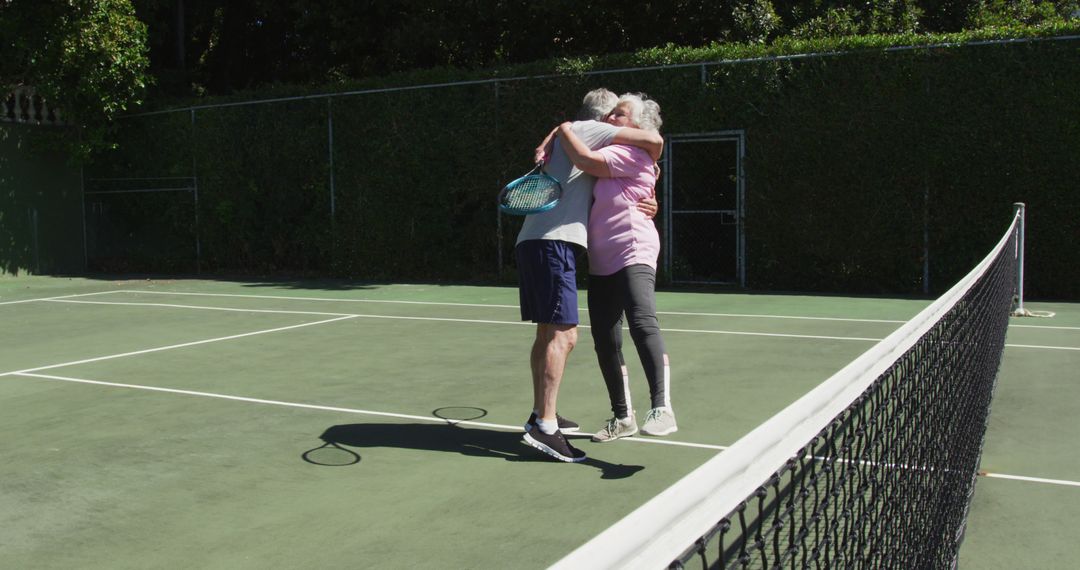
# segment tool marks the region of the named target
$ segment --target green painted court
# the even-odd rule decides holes
[[[556,464],[520,442],[521,428],[532,406],[527,354],[534,328],[518,320],[516,288],[286,281],[164,280],[9,277],[0,279],[0,504],[0,568],[545,568],[683,477],[854,359],[929,304],[926,300],[724,293],[658,292],[658,310],[672,364],[673,399],[680,430],[667,438],[636,437],[605,444],[574,440],[590,457],[584,464]],[[963,568],[1072,568],[1080,555],[1074,528],[1080,520],[1080,465],[1075,442],[1080,436],[1080,304],[1029,302],[1029,308],[1056,312],[1055,318],[1012,318],[989,428],[959,566]],[[610,414],[587,329],[583,329],[564,378],[559,411],[594,432]],[[630,348],[627,353],[635,399],[647,402],[645,379]]]

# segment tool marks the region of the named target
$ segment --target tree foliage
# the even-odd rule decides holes
[[[1080,0],[735,0],[731,2],[695,0],[637,3],[605,0],[583,3],[570,0],[464,0],[455,3],[429,0],[0,0],[0,86],[31,85],[82,121],[109,118],[138,101],[147,82],[148,61],[160,87],[159,94],[179,96],[228,93],[274,83],[322,84],[422,68],[451,67],[470,69],[551,59],[635,51],[665,45],[693,47],[729,42],[766,44],[780,38],[819,38],[861,34],[951,32],[980,27],[1055,22],[1080,17]]]
[[[133,0],[140,18],[150,27],[150,54],[163,91],[169,95],[223,94],[275,83],[330,83],[422,68],[449,67],[471,69],[561,58],[569,59],[670,45],[697,47],[729,42],[766,44],[783,37],[807,39],[861,34],[950,33],[987,25],[1030,24],[1074,18],[1079,0],[807,0],[674,0],[640,3],[604,0],[585,3],[568,0],[463,0],[453,3],[435,0]]]
[[[970,6],[968,14],[971,25],[975,27],[1006,26],[1018,23],[1029,24],[1058,23],[1070,18],[1080,18],[1080,0],[1054,1],[1045,0],[1041,1],[1031,0],[977,0]]]
[[[85,128],[84,145],[100,144],[104,139],[104,129],[111,119],[139,101],[147,84],[149,61],[146,46],[147,26],[137,19],[129,0],[4,0],[0,5],[0,44],[4,52],[0,60],[0,87],[5,93],[16,87],[31,87],[51,105],[60,108],[69,121]]]
[[[463,0],[453,3],[429,0],[0,0],[0,86],[31,85],[82,124],[103,124],[138,101],[152,76],[158,85],[154,97],[226,94],[270,84],[327,84],[424,68],[480,69],[552,59],[577,60],[603,54],[638,52],[665,45],[690,49],[733,42],[764,45],[780,41],[873,34],[957,32],[971,28],[1054,22],[1080,17],[1080,0],[735,0],[728,2],[700,0],[630,3],[602,0],[584,3],[567,0]]]

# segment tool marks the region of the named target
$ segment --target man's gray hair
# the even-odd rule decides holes
[[[581,107],[576,118],[578,120],[602,120],[616,105],[619,98],[615,93],[605,88],[599,88],[588,92],[583,99]]]

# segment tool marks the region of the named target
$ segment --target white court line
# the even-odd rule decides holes
[[[117,293],[190,296],[222,297],[303,301],[396,304],[464,307],[518,309],[517,305],[461,303],[363,299],[355,299],[285,296],[187,292],[167,291],[125,290],[111,291]],[[714,317],[801,320],[903,324],[905,320],[877,319],[867,319],[831,317],[726,313],[657,311],[657,315],[697,316]],[[1011,324],[1009,328],[1022,328],[1068,330],[1080,330],[1080,327]],[[587,311],[587,306],[578,310],[580,312]]]
[[[1080,347],[1055,346],[1037,345],[1011,344],[1004,345],[1009,348],[1041,349],[1050,350],[1079,351],[1080,351]]]
[[[15,371],[0,373],[0,377],[11,375],[26,375],[33,372],[101,361],[181,348],[221,341],[241,338],[328,323],[351,318],[353,316],[344,316],[336,318],[245,333],[190,342],[116,354],[51,365]]]
[[[299,301],[397,304],[416,305],[516,309],[518,305],[435,302],[393,300],[357,299],[262,295],[163,291],[131,290],[124,289],[56,297],[31,299],[16,301],[0,302],[0,305],[52,300],[91,295],[118,293],[160,295],[191,296],[264,299]],[[657,315],[697,316],[712,317],[831,321],[844,322],[857,322],[899,324],[906,322],[902,320],[876,319],[864,319],[833,317],[818,317],[781,315],[692,312],[657,311]],[[1019,328],[1065,330],[1080,330],[1080,327],[1036,325],[1027,325],[1009,324],[1010,328]],[[1057,347],[1022,346],[1026,348],[1048,348],[1052,349]],[[578,311],[588,311],[586,306]]]
[[[461,425],[492,428],[507,431],[523,431],[523,427],[466,420],[456,420],[443,418],[349,408],[298,403],[238,396],[215,393],[159,387],[99,381],[79,378],[22,372],[15,372],[10,375],[58,381],[177,394],[277,406],[305,409],[405,419],[453,425]],[[626,441],[632,441],[717,450],[723,450],[727,448],[723,446],[666,440],[659,440],[640,438],[630,438]],[[591,436],[593,434],[579,434]]]
[[[1080,327],[1066,326],[1058,326],[1036,325],[1016,325],[1010,324],[1008,328],[1021,328],[1040,329],[1063,330],[1073,330],[1080,331]]]
[[[409,305],[444,306],[476,307],[481,308],[520,308],[516,305],[482,304],[391,300],[332,298],[285,296],[237,294],[164,291],[130,290],[116,290],[115,293],[188,296],[262,299],[280,300],[356,303],[404,304]]]
[[[108,294],[116,292],[117,291],[102,291],[96,292],[52,297],[38,298],[0,302],[0,305],[5,305],[25,303],[56,300],[95,295]]]
[[[331,313],[307,311],[295,311],[202,306],[173,304],[75,300],[65,299],[44,299],[50,302],[80,304],[136,306],[241,312],[290,314],[320,316],[339,316],[353,318],[362,318],[446,322],[480,324],[495,324],[525,326],[533,326],[530,322],[409,316],[402,316],[344,313]],[[692,329],[662,328],[662,332],[748,336],[818,340],[852,341],[865,342],[879,342],[882,338],[864,337],[851,337],[820,335],[811,335],[741,331]],[[1074,347],[1006,344],[1005,347],[1050,350],[1080,350]],[[590,325],[578,325],[583,329],[590,329]]]
[[[359,299],[347,299],[308,297],[208,293],[164,291],[118,290],[116,293],[222,297],[303,301],[369,303],[421,305],[462,307],[519,309],[519,305],[483,304],[389,300]],[[781,319],[882,323],[890,323],[899,324],[905,322],[901,320],[888,320],[797,316],[721,313],[657,311],[658,315],[698,316]],[[579,309],[579,312],[587,312],[587,306]]]
[[[386,315],[343,313],[331,313],[300,311],[269,310],[263,309],[245,309],[226,307],[220,307],[168,304],[95,301],[57,300],[50,302],[78,304],[137,306],[171,308],[195,309],[200,310],[263,313],[275,313],[318,316],[335,315],[345,318],[368,318],[377,319],[427,321],[465,323],[482,324],[533,325],[532,322],[450,318]]]
[[[846,322],[875,323],[902,324],[906,322],[902,320],[872,319],[849,318],[777,315],[753,314],[719,313],[680,312],[668,311],[657,311],[657,314],[687,316],[709,316],[743,318],[778,319],[797,320],[834,321]]]
[[[172,393],[282,406],[419,420],[440,423],[460,424],[516,431],[519,427],[471,421],[458,421],[431,417],[276,401],[218,394],[138,385],[115,383],[40,374],[34,372],[45,370],[161,351],[305,327],[358,317],[395,318],[418,320],[449,320],[459,322],[475,322],[505,324],[532,324],[515,322],[428,318],[424,317],[390,317],[378,315],[363,315],[253,309],[243,309],[181,305],[114,302],[70,301],[71,296],[38,300],[83,304],[130,305],[210,310],[318,315],[335,315],[335,318],[283,327],[136,351],[4,373],[0,373],[0,377],[12,375],[62,381]],[[627,438],[628,441],[720,450],[725,450],[726,446],[641,438]],[[984,476],[1027,481],[1080,486],[1080,483],[997,474],[979,473]],[[766,336],[800,336],[759,333],[737,333],[722,331],[697,331],[672,329],[676,332],[693,332],[719,334],[752,334]],[[875,340],[871,339],[854,339],[842,337],[815,337],[851,340]]]
[[[981,471],[977,474],[981,476],[989,478],[996,478],[1028,482],[1057,485],[1080,487],[1080,481],[1075,481],[1030,477],[1004,474]]]
[[[185,395],[285,407],[412,420],[443,424],[490,428],[514,432],[522,431],[522,426],[498,424],[468,420],[457,420],[425,416],[310,404],[245,397],[215,393],[100,381],[78,378],[22,372],[12,373],[12,375],[59,381]],[[1064,480],[1029,477],[979,471],[979,475],[985,477],[1057,485],[1080,487],[1080,482]],[[725,451],[727,446],[644,438],[621,438],[625,442],[647,443]],[[570,434],[588,436],[592,434]]]
[[[826,340],[861,341],[868,342],[880,342],[882,338],[829,336],[825,335],[808,335],[738,331],[712,330],[682,329],[665,328],[661,327],[661,333],[672,332],[690,333],[701,334],[716,334],[729,335],[752,336],[774,337],[785,338],[796,338]]]
[[[207,310],[253,313],[284,314],[318,316],[334,316],[349,317],[360,316],[346,313],[339,313],[262,309],[246,309],[226,307],[215,307],[177,304],[157,303],[118,302],[110,301],[92,301],[61,299],[44,299],[44,301],[59,303],[104,305],[137,306]]]
[[[317,312],[227,308],[218,307],[170,304],[69,300],[53,300],[58,303],[133,306],[172,308],[186,308],[191,309],[262,313],[277,313],[322,316],[327,315],[337,315],[343,317],[446,322],[481,324],[496,324],[533,326],[532,322],[428,317],[338,313],[325,313]],[[715,334],[785,338],[794,338],[818,340],[836,340],[874,342],[880,341],[880,338],[848,337],[817,335],[808,335],[717,330],[700,330],[665,328],[662,332],[705,334]],[[591,325],[578,325],[583,329],[589,329]]]

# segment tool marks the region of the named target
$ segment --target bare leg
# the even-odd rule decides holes
[[[544,370],[544,355],[546,348],[546,343],[542,341],[542,336],[540,332],[540,326],[538,323],[534,343],[531,350],[530,360],[533,392],[533,410],[539,412],[541,404],[543,400],[542,389],[542,377]]]
[[[531,354],[534,388],[534,407],[538,412],[538,417],[545,420],[556,421],[556,406],[558,393],[567,358],[575,346],[577,338],[577,325],[555,324],[538,324],[536,337]]]

